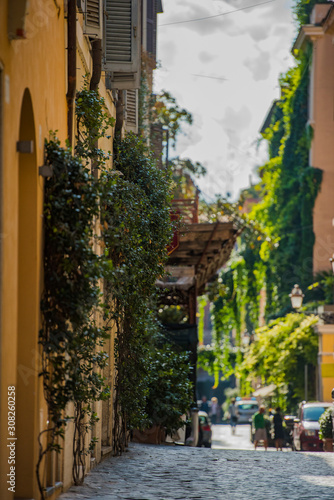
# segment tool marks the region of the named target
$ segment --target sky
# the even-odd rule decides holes
[[[193,115],[193,125],[183,127],[184,133],[178,137],[176,150],[170,150],[170,157],[178,156],[202,163],[209,173],[203,178],[196,181],[207,201],[213,201],[216,194],[227,196],[230,192],[230,199],[235,200],[242,189],[257,181],[256,167],[264,164],[268,156],[265,141],[260,141],[259,131],[274,99],[279,98],[280,92],[278,83],[279,75],[294,65],[291,48],[297,33],[292,12],[293,0],[163,0],[163,13],[158,15],[158,33],[157,58],[159,66],[154,75],[154,91],[167,90],[175,97],[179,106],[186,109]]]

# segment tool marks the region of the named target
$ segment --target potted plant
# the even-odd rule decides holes
[[[166,343],[164,346],[153,348],[149,359],[148,368],[148,374],[149,380],[145,411],[147,418],[147,424],[145,429],[133,431],[133,441],[144,443],[156,444],[160,444],[165,441],[166,434],[171,435],[186,424],[181,416],[188,414],[193,402],[192,398],[193,394],[192,384],[189,376],[191,369],[189,362],[189,357],[187,352],[176,352],[173,346]]]
[[[324,451],[333,452],[333,424],[332,422],[333,408],[329,406],[322,415],[319,420],[320,427],[319,436],[323,441],[324,445]]]

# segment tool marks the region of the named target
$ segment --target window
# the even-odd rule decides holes
[[[103,42],[104,60],[104,70],[111,73],[110,83],[111,88],[122,89],[135,89],[140,87],[140,66],[141,62],[140,53],[141,46],[140,35],[141,31],[139,23],[140,18],[139,13],[139,0],[106,0],[105,7],[104,34]]]

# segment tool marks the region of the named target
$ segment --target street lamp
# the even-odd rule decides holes
[[[294,287],[289,295],[289,296],[291,300],[292,307],[295,309],[299,309],[302,305],[304,295],[298,284],[295,284]],[[304,366],[304,381],[305,399],[307,402],[308,396],[308,367],[307,362]]]
[[[334,275],[334,253],[333,256],[329,259],[330,263],[331,261],[332,271]]]
[[[292,307],[295,309],[299,309],[302,305],[304,295],[298,284],[295,284],[294,287],[289,295],[289,296],[291,300]]]

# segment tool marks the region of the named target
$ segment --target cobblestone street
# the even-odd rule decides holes
[[[61,500],[97,499],[106,500],[218,500],[250,499],[265,500],[271,499],[284,500],[310,500],[323,499],[334,500],[334,453],[304,453],[267,451],[193,448],[180,446],[160,446],[136,444],[131,443],[128,452],[117,458],[112,457],[105,460],[86,477],[84,485],[80,487],[73,487],[61,496]]]

